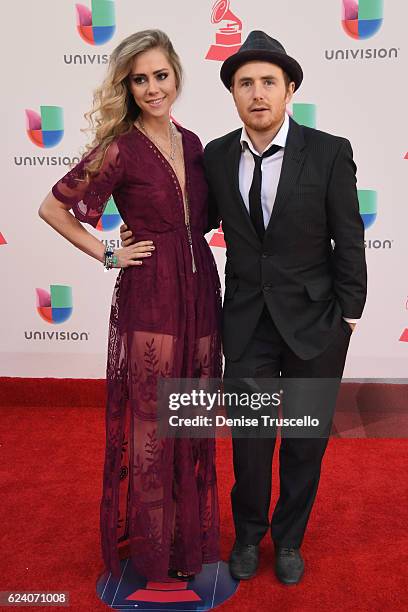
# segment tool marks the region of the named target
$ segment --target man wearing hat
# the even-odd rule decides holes
[[[286,114],[286,107],[303,80],[302,69],[296,60],[288,56],[281,44],[261,31],[252,31],[238,52],[224,62],[221,69],[222,82],[232,94],[243,127],[211,142],[205,147],[204,158],[210,194],[208,231],[222,223],[227,250],[223,315],[224,384],[238,380],[242,389],[254,389],[253,381],[264,379],[341,380],[352,329],[362,314],[366,297],[366,271],[363,224],[360,216],[356,184],[356,169],[349,140],[299,125]],[[317,491],[322,459],[327,445],[335,402],[331,393],[313,400],[325,402],[326,435],[300,437],[282,436],[280,448],[280,495],[270,522],[271,468],[276,437],[233,436],[234,484],[231,497],[236,536],[229,563],[231,574],[238,579],[248,579],[255,575],[258,565],[259,543],[270,528],[275,548],[275,572],[281,582],[288,585],[297,584],[303,575],[304,565],[300,549]],[[125,245],[132,242],[131,233],[122,225],[121,235]],[[290,408],[302,409],[302,397],[299,406],[292,400]]]
[[[362,314],[366,297],[366,272],[363,223],[360,217],[352,150],[348,140],[299,125],[286,115],[286,107],[303,79],[302,69],[296,60],[288,56],[280,43],[261,31],[252,31],[239,51],[223,62],[220,79],[232,94],[243,127],[211,142],[205,148],[205,166],[211,194],[209,229],[218,227],[221,220],[227,249],[223,319],[223,346],[226,361],[224,379],[247,381],[259,378],[341,379],[352,329]],[[270,523],[271,467],[275,438],[233,437],[233,451],[235,482],[231,495],[236,538],[229,562],[231,574],[238,579],[249,579],[257,572],[259,543],[269,529],[275,546],[275,573],[283,584],[297,584],[303,575],[304,565],[300,549],[318,487],[322,459],[327,445],[334,402],[327,400],[328,428],[324,437],[282,437],[280,449],[280,495]]]

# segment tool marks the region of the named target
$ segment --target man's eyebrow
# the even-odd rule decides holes
[[[277,77],[273,75],[265,75],[260,77],[262,79],[277,80]],[[253,77],[244,77],[246,76],[239,78],[239,82],[248,81],[252,81],[254,80]]]

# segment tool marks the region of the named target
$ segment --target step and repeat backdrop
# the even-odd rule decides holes
[[[218,78],[222,61],[238,50],[250,30],[261,29],[282,42],[288,53],[300,61],[306,76],[288,111],[300,123],[349,138],[357,165],[360,210],[365,226],[369,284],[366,310],[353,336],[345,376],[356,378],[407,378],[408,366],[408,214],[407,53],[408,3],[404,0],[286,0],[259,0],[255,2],[237,0],[158,0],[150,3],[139,0],[36,0],[23,0],[3,6],[2,51],[2,153],[3,187],[0,221],[1,315],[0,376],[104,377],[109,310],[116,271],[104,272],[102,265],[78,251],[41,221],[36,211],[52,185],[79,159],[87,137],[81,130],[87,125],[83,115],[91,106],[93,90],[103,78],[112,48],[134,31],[157,27],[168,33],[183,62],[186,75],[184,89],[173,110],[174,119],[199,135],[203,143],[240,126],[232,98]],[[111,198],[97,228],[85,227],[102,241],[118,247],[120,217]],[[223,282],[225,246],[221,227],[208,236]]]

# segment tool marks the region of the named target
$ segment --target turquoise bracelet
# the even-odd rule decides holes
[[[118,262],[118,259],[114,252],[111,248],[107,247],[105,249],[104,255],[104,259],[103,263],[105,270],[109,270],[116,266]]]

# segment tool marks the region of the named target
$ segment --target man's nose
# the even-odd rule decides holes
[[[253,95],[254,99],[258,100],[263,99],[263,88],[262,83],[254,83],[253,90]]]

